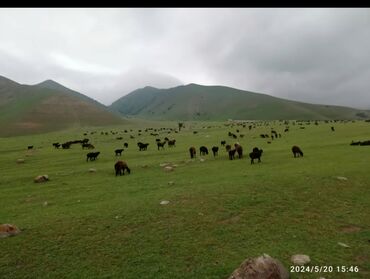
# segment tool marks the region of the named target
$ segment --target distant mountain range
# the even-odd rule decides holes
[[[82,94],[72,90],[50,79],[35,85],[23,85],[1,76],[0,77],[0,136],[12,136],[61,130],[72,127],[95,126],[102,126],[126,123],[122,116],[158,120],[172,120],[176,121],[191,120],[215,120],[224,121],[229,119],[246,120],[272,120],[287,119],[310,120],[349,119],[370,119],[370,111],[340,106],[318,105],[299,102],[278,98],[267,95],[245,91],[223,86],[206,86],[194,84],[179,86],[167,89],[158,89],[150,86],[138,89],[119,99],[107,107],[96,101]]]
[[[362,119],[370,117],[370,111],[346,107],[325,105],[310,104],[273,97],[268,95],[245,91],[223,86],[206,86],[193,84],[166,89],[159,89],[152,87],[147,87],[136,90],[114,102],[109,108],[126,116],[160,120],[221,120],[234,119],[267,120],[286,119],[309,120],[350,119]]]
[[[1,76],[0,75],[0,136],[8,136],[47,132],[69,128],[75,126],[100,126],[123,123],[122,118],[108,110],[105,106],[90,98],[84,95],[67,88],[51,80],[48,80],[35,85],[23,85]]]

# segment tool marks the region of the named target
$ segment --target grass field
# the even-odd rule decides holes
[[[284,133],[285,124],[275,121],[266,126],[258,126],[250,131],[240,126],[226,127],[224,123],[188,122],[180,133],[161,133],[159,138],[167,137],[176,139],[176,147],[158,151],[154,137],[146,133],[137,137],[137,129],[148,127],[178,127],[176,122],[133,122],[127,126],[71,130],[40,135],[8,138],[0,138],[0,223],[16,224],[22,231],[18,236],[0,239],[0,278],[227,278],[247,257],[256,257],[266,253],[278,259],[290,270],[290,257],[295,254],[305,254],[311,257],[310,266],[334,266],[332,273],[291,273],[291,278],[370,278],[370,146],[349,146],[351,140],[370,140],[370,123],[360,122],[289,125],[291,131]],[[51,143],[85,138],[83,132],[97,130],[96,134],[87,136],[101,153],[96,161],[86,163],[86,152],[74,144],[70,150],[55,150]],[[236,141],[226,134],[237,129],[246,137],[237,139],[244,148],[245,158],[230,161],[220,143],[222,139],[232,144]],[[116,160],[113,150],[123,147],[123,141],[130,145],[122,154],[122,159],[127,161],[132,174],[115,177],[113,166]],[[199,153],[200,145],[220,147],[219,156],[214,159],[211,153],[201,163]],[[262,163],[251,165],[247,154],[256,146],[263,149]],[[262,133],[269,134],[271,127],[282,134],[281,138],[273,140],[271,144],[258,136]],[[357,266],[360,271],[356,273],[337,273],[336,266]],[[292,158],[291,145],[299,145],[304,153],[304,158]],[[178,164],[174,172],[164,172],[160,164],[167,162]],[[33,182],[34,176],[48,174],[51,181],[38,184]],[[188,148],[193,145],[197,148],[197,159],[190,160]],[[148,150],[139,152],[136,142],[150,142]],[[100,135],[101,131],[119,131],[117,135]],[[16,164],[18,158],[25,158],[25,164]],[[338,242],[346,243],[350,248],[341,247]],[[34,150],[27,151],[27,145],[34,145]],[[171,201],[166,205],[159,205],[162,200]],[[338,180],[338,176],[345,176],[349,180]],[[88,172],[91,167],[97,169],[95,173]],[[334,133],[329,129],[332,125],[337,129]],[[134,129],[125,134],[123,129]],[[136,139],[129,139],[130,134],[135,135]]]

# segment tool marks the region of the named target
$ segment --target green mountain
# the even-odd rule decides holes
[[[83,126],[100,126],[123,123],[123,120],[119,116],[109,111],[106,107],[94,100],[84,95],[67,88],[51,80],[48,80],[36,85],[23,85],[15,82],[4,77],[0,76],[0,136],[9,136],[48,132],[74,127]]]
[[[125,116],[129,116],[162,120],[220,120],[235,119],[239,120],[246,119],[254,120],[258,119],[263,120],[289,119],[308,120],[345,119],[358,119],[370,117],[370,111],[356,109],[347,107],[311,104],[299,102],[273,97],[268,95],[245,91],[223,86],[205,86],[193,84],[166,89],[159,89],[151,87],[147,87],[136,90],[114,102],[113,104],[109,107]]]

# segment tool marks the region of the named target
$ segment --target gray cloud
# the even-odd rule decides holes
[[[107,104],[137,88],[149,85],[163,88],[192,83],[225,85],[280,97],[309,102],[352,106],[370,108],[370,94],[368,94],[370,67],[370,9],[247,9],[0,9],[0,74],[22,83],[37,83],[50,78]]]

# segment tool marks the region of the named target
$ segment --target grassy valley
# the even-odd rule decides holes
[[[289,271],[291,255],[300,253],[310,255],[310,266],[357,266],[360,271],[353,273],[291,273],[291,278],[370,278],[369,243],[370,236],[369,187],[370,175],[367,167],[370,163],[369,146],[349,146],[352,140],[370,140],[369,123],[362,121],[342,123],[289,123],[289,132],[284,132],[287,125],[280,121],[258,122],[251,130],[246,126],[233,126],[225,122],[206,122],[188,121],[179,134],[159,128],[177,128],[177,122],[156,122],[131,120],[124,125],[101,127],[74,128],[61,132],[5,138],[0,138],[0,194],[4,202],[0,203],[0,222],[15,224],[23,231],[17,236],[1,239],[0,273],[3,278],[137,278],[139,273],[141,278],[227,278],[244,259],[266,253],[282,261]],[[89,138],[96,150],[83,150],[79,144],[67,150],[53,148],[52,143],[85,138]],[[221,139],[232,145],[237,140],[244,148],[244,158],[230,161],[224,149],[220,144]],[[127,161],[132,174],[115,177],[113,165],[119,159]],[[256,146],[263,149],[262,162],[251,165],[247,154]],[[176,147],[157,150],[155,138],[176,139]],[[220,147],[219,156],[199,156],[200,145]],[[291,145],[300,145],[305,155],[301,158],[292,158]],[[271,128],[282,134],[281,139],[262,139],[259,134],[270,134]],[[39,184],[33,182],[34,176],[48,173],[50,181]],[[97,161],[86,162],[86,154],[91,151],[101,151]],[[124,141],[130,145],[118,159],[114,154],[115,148],[123,148]],[[174,171],[166,173],[161,165],[165,163],[178,164]],[[188,150],[191,145],[197,148],[197,157],[191,161]],[[138,141],[150,143],[147,151],[138,151]],[[154,130],[144,131],[148,127],[156,128],[159,136],[149,135]],[[227,136],[229,131],[239,135],[236,140]],[[25,164],[16,164],[18,158],[25,158]],[[34,150],[27,150],[27,145],[34,145]],[[170,201],[166,206],[159,203],[164,200]],[[350,247],[341,247],[339,241]],[[97,172],[88,172],[93,167]]]

